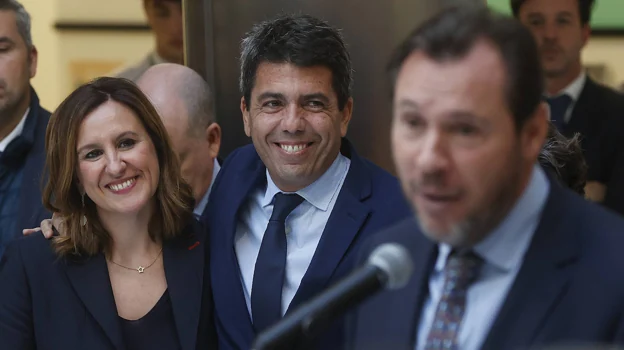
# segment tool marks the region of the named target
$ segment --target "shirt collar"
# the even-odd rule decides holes
[[[548,97],[554,97],[566,94],[571,97],[574,102],[578,100],[585,84],[587,77],[586,73],[582,70],[578,77],[573,81],[566,87],[557,94],[553,96]]]
[[[528,186],[520,198],[506,217],[486,238],[474,247],[474,251],[488,263],[504,271],[509,271],[516,267],[520,264],[533,236],[535,228],[547,199],[550,188],[548,180],[541,166],[535,165],[532,172],[531,179]],[[438,256],[435,267],[437,271],[441,271],[445,266],[447,258],[451,251],[451,247],[446,244],[440,244]]]
[[[30,110],[30,107],[28,107],[22,118],[18,124],[4,139],[0,141],[0,152],[4,152],[6,148],[11,142],[12,141],[19,136],[20,136],[23,131],[26,119]]]
[[[349,161],[346,157],[339,153],[337,157],[327,171],[321,177],[311,184],[304,188],[295,192],[315,207],[323,211],[327,211],[329,207],[331,200],[338,194],[342,177],[345,171],[348,167]],[[267,169],[266,171],[267,185],[264,197],[261,201],[262,208],[265,208],[271,204],[274,196],[281,191],[273,181]]]
[[[220,167],[219,163],[216,158],[214,159],[213,172],[211,182],[208,189],[202,198],[196,206],[194,210],[194,214],[198,216],[202,215],[208,202],[212,187],[215,180],[219,171],[220,171]]]

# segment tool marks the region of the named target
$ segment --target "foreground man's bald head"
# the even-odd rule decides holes
[[[221,131],[213,115],[213,98],[210,88],[203,78],[193,70],[183,65],[166,63],[153,66],[146,71],[136,83],[151,101],[159,113],[168,132],[175,150],[180,158],[183,178],[192,186],[197,205],[203,210],[213,178],[215,160],[219,152],[221,137]]]

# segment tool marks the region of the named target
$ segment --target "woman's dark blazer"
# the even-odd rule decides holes
[[[78,349],[101,350],[107,349],[126,350],[104,255],[100,254],[87,258],[60,258],[53,252],[51,243],[40,234],[34,235],[16,240],[9,245],[0,263],[0,348],[13,350],[32,349]],[[210,279],[204,280],[204,274],[208,241],[206,230],[193,220],[180,237],[167,241],[163,246],[163,257],[165,273],[177,332],[182,350],[210,349],[216,340],[212,318]]]

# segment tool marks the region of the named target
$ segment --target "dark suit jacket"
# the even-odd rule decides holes
[[[583,342],[624,344],[624,257],[621,251],[624,244],[624,220],[599,206],[588,202],[551,181],[551,190],[542,217],[519,272],[483,345],[482,349],[534,349],[566,342],[578,345]],[[411,252],[415,268],[411,279],[405,288],[395,291],[385,291],[369,299],[356,310],[354,319],[351,323],[352,349],[413,349],[423,302],[427,296],[429,276],[434,267],[438,247],[422,234],[415,219],[408,219],[373,237],[362,251],[362,257],[366,257],[373,248],[386,242],[396,242],[403,245]]]
[[[19,236],[22,229],[38,227],[43,219],[51,218],[51,214],[43,207],[41,190],[43,185],[42,178],[45,161],[45,136],[46,130],[51,113],[40,106],[38,96],[31,87],[31,97],[30,110],[26,120],[22,136],[32,145],[26,156],[19,206],[19,215],[17,225]]]
[[[99,254],[90,258],[60,258],[53,252],[50,242],[38,234],[16,240],[9,245],[0,265],[0,342],[2,349],[87,349],[91,350],[106,349],[126,349],[124,342],[104,255]],[[206,293],[202,294],[202,289],[210,290],[209,280],[204,282],[205,250],[202,246],[207,244],[204,229],[194,222],[185,231],[185,235],[164,243],[163,250],[165,272],[178,336],[183,350],[202,349],[215,349],[216,342],[210,307],[205,301]],[[200,316],[200,307],[206,314]]]
[[[612,89],[597,83],[588,77],[580,96],[573,109],[570,121],[566,126],[563,133],[570,138],[575,132],[582,135],[581,144],[583,148],[588,166],[588,181],[597,181],[607,186],[607,192],[604,202],[605,206],[624,215],[624,142],[624,95]]]
[[[357,250],[363,239],[375,232],[386,227],[410,214],[397,180],[385,171],[357,155],[348,141],[343,140],[342,154],[351,159],[349,171],[310,265],[290,306],[288,313],[349,273],[354,266]],[[247,308],[234,246],[234,239],[238,215],[253,190],[266,185],[265,167],[251,144],[235,150],[226,160],[214,184],[209,202],[211,241],[211,265],[216,322],[220,349],[249,349],[256,335]],[[319,340],[318,348],[329,349],[340,347],[344,341],[344,323],[338,320]]]

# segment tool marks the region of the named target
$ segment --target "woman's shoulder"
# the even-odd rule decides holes
[[[199,245],[207,244],[207,240],[208,234],[206,226],[197,220],[193,219],[187,223],[181,231],[174,239],[170,240],[169,244],[192,249]]]
[[[16,238],[7,245],[0,264],[0,270],[11,266],[16,267],[21,266],[27,271],[32,271],[30,267],[34,267],[34,271],[40,271],[43,273],[48,270],[47,267],[52,266],[59,258],[55,252],[51,240],[47,239],[40,233],[35,233],[28,236]]]

